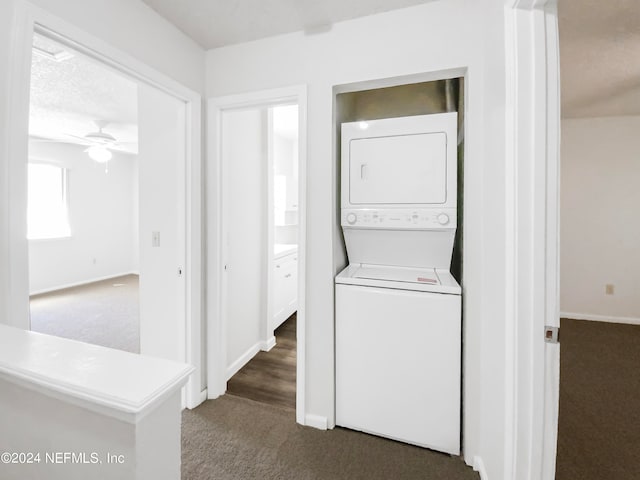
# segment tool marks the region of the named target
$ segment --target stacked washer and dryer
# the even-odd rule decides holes
[[[341,221],[349,264],[336,278],[336,423],[342,426],[453,454],[460,453],[461,315],[461,289],[450,272],[457,220],[457,113],[443,113],[342,124]]]

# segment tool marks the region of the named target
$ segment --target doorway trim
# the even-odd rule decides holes
[[[188,408],[194,408],[207,398],[202,382],[202,291],[202,149],[201,133],[202,99],[201,95],[104,41],[48,12],[25,1],[16,2],[9,65],[9,87],[10,97],[9,112],[8,173],[11,180],[5,201],[9,204],[8,245],[8,266],[3,281],[9,285],[11,302],[7,313],[12,325],[29,330],[28,250],[23,216],[14,212],[26,212],[26,194],[21,194],[27,185],[26,161],[28,150],[29,91],[33,36],[35,32],[43,33],[77,50],[119,73],[154,87],[184,102],[186,110],[185,176],[184,180],[185,204],[184,219],[186,230],[184,242],[186,267],[185,288],[185,321],[181,326],[186,362],[196,366],[187,383],[185,403]]]
[[[552,480],[555,475],[559,388],[559,344],[545,343],[544,338],[544,325],[559,326],[559,147],[560,122],[559,51],[556,0],[505,0],[506,90],[505,196],[507,245],[505,274],[507,288],[505,302],[508,321],[505,325],[506,406],[505,411],[504,477],[526,480]]]
[[[208,140],[209,150],[206,172],[207,185],[212,186],[207,199],[207,269],[208,273],[207,292],[207,302],[210,307],[207,314],[207,364],[208,398],[212,399],[224,394],[226,390],[226,328],[224,291],[224,256],[223,240],[224,233],[222,129],[222,116],[225,111],[285,104],[297,103],[299,120],[298,171],[298,210],[299,214],[298,233],[298,304],[297,327],[296,392],[296,422],[305,425],[305,352],[306,312],[305,308],[306,236],[306,201],[307,89],[306,85],[292,86],[213,98],[208,99]]]

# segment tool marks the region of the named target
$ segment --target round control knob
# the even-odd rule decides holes
[[[449,217],[447,214],[443,213],[442,213],[437,216],[437,220],[441,225],[445,225],[449,223]]]
[[[352,225],[355,223],[356,223],[357,218],[356,214],[352,213],[348,213],[346,217],[347,222]]]

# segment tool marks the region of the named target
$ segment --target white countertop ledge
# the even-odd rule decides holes
[[[0,379],[87,409],[131,423],[136,423],[165,399],[183,386],[194,369],[192,365],[122,351],[20,329],[0,324]]]
[[[298,244],[280,244],[276,243],[274,246],[274,258],[277,259],[293,253],[296,253],[298,249]]]

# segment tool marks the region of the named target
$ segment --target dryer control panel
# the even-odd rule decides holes
[[[456,229],[456,219],[457,208],[432,209],[353,209],[343,208],[341,212],[341,225],[345,228],[365,228],[411,230],[427,230]]]

